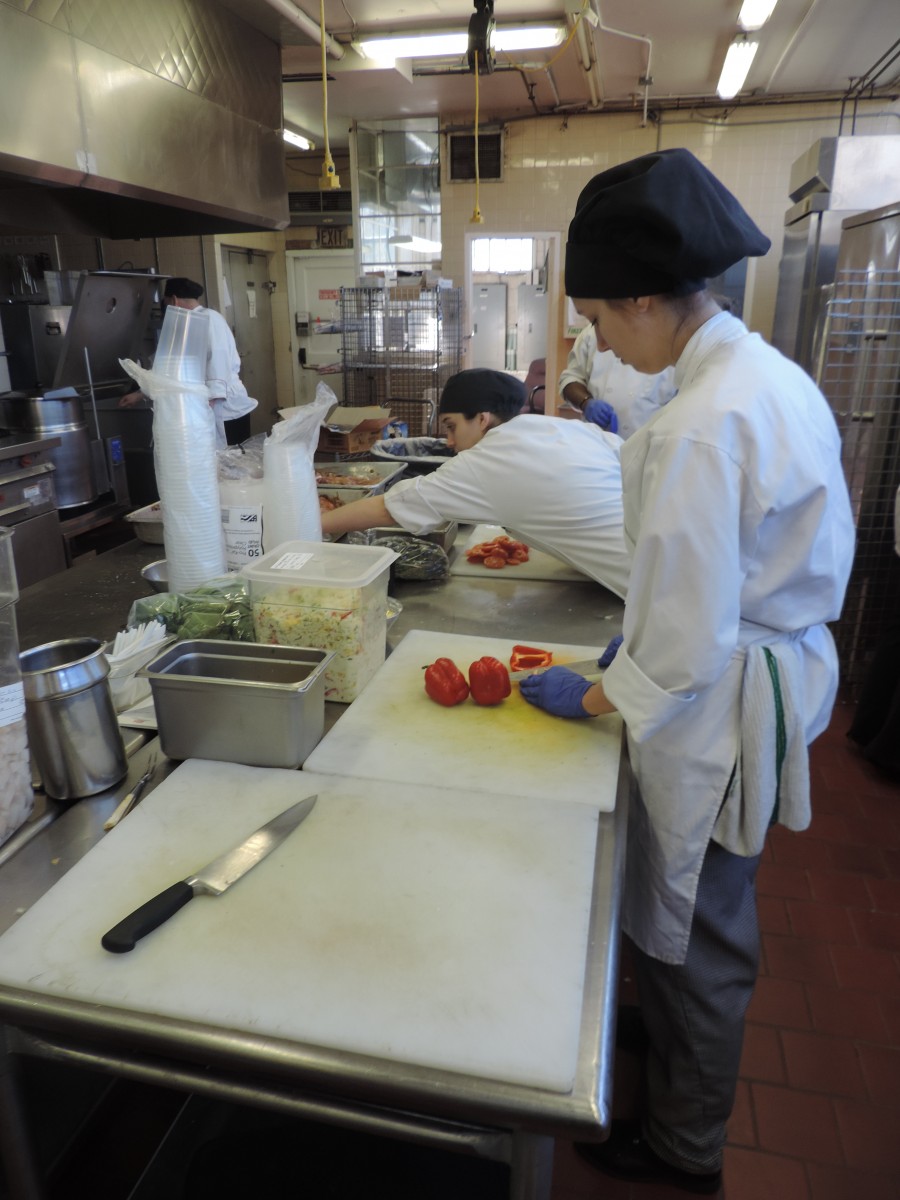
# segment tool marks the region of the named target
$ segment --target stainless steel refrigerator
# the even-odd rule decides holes
[[[835,277],[816,331],[818,351],[813,375],[833,409],[842,437],[842,460],[857,526],[857,549],[843,614],[834,629],[846,688],[854,699],[888,629],[900,619],[900,561],[894,549],[894,509],[900,478],[900,197],[897,202],[843,220]]]
[[[812,374],[816,351],[816,331],[827,295],[822,290],[834,282],[843,223],[848,217],[894,201],[900,194],[900,139],[895,135],[861,135],[818,139],[792,166],[790,178],[790,197],[795,203],[786,211],[784,237],[772,337],[773,345]]]

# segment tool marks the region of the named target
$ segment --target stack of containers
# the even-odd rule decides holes
[[[347,703],[352,702],[386,659],[387,591],[390,564],[399,556],[387,548],[351,546],[335,543],[293,541],[284,543],[255,563],[246,565],[241,572],[247,581],[257,642],[329,650],[335,654],[325,670],[325,700]]]
[[[170,592],[189,590],[226,573],[225,543],[221,520],[216,462],[216,428],[205,381],[209,333],[207,315],[202,312],[168,304],[148,385],[153,403],[154,463],[160,498],[165,514],[164,537]]]

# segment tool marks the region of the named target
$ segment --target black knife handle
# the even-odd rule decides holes
[[[194,895],[192,887],[184,881],[179,881],[142,905],[100,938],[103,948],[113,953],[124,953],[132,950],[138,940],[162,924],[192,899]]]

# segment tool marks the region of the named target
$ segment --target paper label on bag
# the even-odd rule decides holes
[[[295,571],[300,569],[309,561],[313,558],[313,553],[287,553],[283,555],[273,564],[271,569],[276,570],[290,570]]]
[[[25,714],[24,684],[20,681],[0,688],[0,727],[10,725],[22,720]]]
[[[237,571],[248,562],[252,562],[262,556],[262,506],[242,505],[238,506],[222,506],[221,516],[225,539],[226,557],[226,566],[229,571]]]

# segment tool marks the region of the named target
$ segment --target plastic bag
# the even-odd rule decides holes
[[[441,547],[432,542],[417,538],[398,534],[379,537],[371,543],[376,546],[389,548],[397,552],[399,556],[391,566],[392,575],[397,579],[416,580],[431,580],[443,578],[449,574],[449,557]]]
[[[264,549],[268,552],[285,541],[322,541],[321,518],[313,462],[321,425],[327,414],[337,401],[334,392],[320,381],[317,386],[315,400],[310,404],[281,412],[282,421],[274,427],[264,445],[264,500],[265,512]]]
[[[167,632],[181,640],[208,638],[225,640],[254,641],[255,637],[251,606],[245,579],[241,576],[229,575],[208,582],[200,587],[184,593],[162,593],[138,599],[131,606],[127,622],[129,628],[153,620],[165,625]]]

